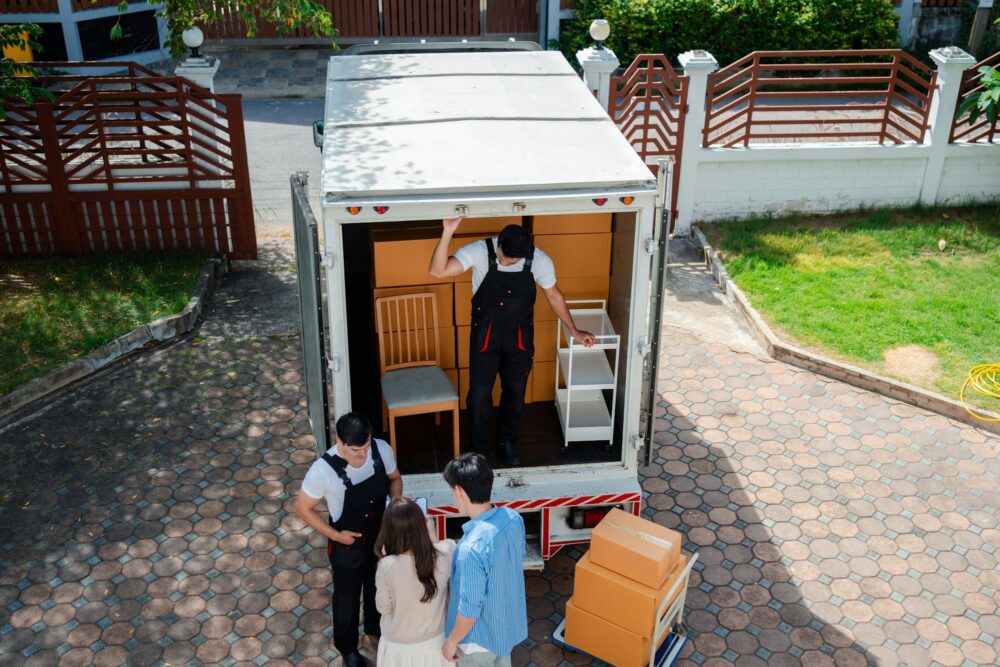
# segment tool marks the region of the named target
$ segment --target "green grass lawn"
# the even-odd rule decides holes
[[[0,261],[0,396],[27,381],[83,355],[153,319],[180,311],[189,299],[205,259],[196,253],[141,253],[116,256],[95,256],[67,259]]]
[[[1000,362],[1000,204],[969,207],[845,213],[834,216],[801,216],[777,220],[763,219],[702,226],[713,244],[722,251],[727,270],[770,324],[785,337],[839,359],[955,397],[971,365]],[[1000,400],[979,398],[974,403],[1000,412]]]

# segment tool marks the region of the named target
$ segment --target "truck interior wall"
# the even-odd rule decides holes
[[[621,336],[621,357],[619,363],[615,412],[615,444],[620,446],[623,432],[624,404],[626,394],[627,378],[625,356],[630,348],[629,325],[632,315],[632,292],[634,276],[637,217],[634,212],[618,212],[612,216],[612,234],[608,310],[609,318],[617,334]]]

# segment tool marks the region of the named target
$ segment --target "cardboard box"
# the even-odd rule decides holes
[[[659,588],[643,586],[620,573],[593,563],[588,552],[583,555],[576,565],[574,581],[573,599],[579,608],[626,628],[643,637],[651,637],[657,621],[657,615],[671,588],[681,576],[687,563],[687,556],[681,555],[678,564]],[[667,606],[677,598],[682,590],[679,586]]]
[[[612,213],[591,213],[589,214],[569,214],[534,216],[531,222],[531,230],[533,234],[544,235],[561,234],[600,233],[611,233]]]
[[[536,321],[534,327],[534,338],[535,348],[534,359],[535,363],[544,362],[554,362],[556,358],[556,338],[558,330],[558,321]]]
[[[439,328],[452,326],[454,319],[454,293],[453,284],[434,284],[384,288],[376,288],[373,292],[375,299],[393,296],[426,293],[430,292],[436,295],[438,318],[437,324]],[[415,327],[425,326],[422,317],[417,317]]]
[[[566,278],[608,276],[610,272],[611,233],[596,233],[594,234],[572,234],[534,235],[534,245],[550,256],[554,263],[557,280]]]
[[[593,530],[591,538],[590,557],[593,563],[616,571],[648,587],[659,588],[677,566],[680,553],[681,534],[670,529],[614,508]]]
[[[445,369],[444,371],[448,378],[451,382],[457,393],[459,392],[460,381],[459,380],[459,369]],[[464,401],[464,397],[460,396],[460,409]]]
[[[558,274],[559,268],[557,264],[557,285],[567,301],[583,299],[607,299],[609,292],[609,273],[607,270],[603,275],[587,277],[564,278]],[[536,300],[534,308],[534,318],[537,326],[538,322],[557,320],[556,316],[540,287],[536,287]],[[572,304],[568,307],[573,308]]]
[[[469,280],[460,280],[454,283],[453,294],[455,324],[458,326],[467,326],[471,324],[471,301],[473,295],[471,285],[471,270],[466,272],[463,276],[468,274]]]
[[[372,233],[375,276],[375,287],[388,287],[432,284],[453,283],[453,278],[437,279],[430,276],[428,272],[431,257],[440,237],[440,232],[435,236],[430,236],[431,229],[420,232],[407,230]]]
[[[463,220],[459,228],[459,232],[464,235],[479,234],[497,234],[505,227],[509,225],[514,225],[523,226],[523,221],[521,216],[496,216],[498,217],[476,218],[467,218]]]
[[[566,603],[566,614],[565,637],[567,643],[580,650],[617,667],[646,667],[649,662],[651,644],[650,639],[582,609],[577,605],[574,596]]]
[[[536,361],[533,366],[532,379],[532,393],[534,402],[554,401],[555,397],[555,362],[540,362]]]
[[[432,342],[424,334],[424,330],[411,330],[409,331],[387,333],[384,338],[385,346],[386,364],[390,365],[418,359],[427,359],[433,350],[428,349]],[[455,327],[442,327],[437,330],[438,358],[438,365],[443,369],[449,369],[456,368],[457,360],[455,341]]]
[[[467,369],[469,366],[471,326],[458,326],[456,329],[456,349],[457,367]]]

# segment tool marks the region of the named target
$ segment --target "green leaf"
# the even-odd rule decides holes
[[[117,40],[122,38],[123,32],[121,24],[117,23],[111,28],[109,36],[111,40]]]

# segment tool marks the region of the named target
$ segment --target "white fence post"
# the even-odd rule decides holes
[[[702,144],[702,136],[706,113],[706,96],[708,76],[719,68],[718,61],[709,52],[702,50],[695,50],[680,54],[678,58],[685,75],[689,76],[687,96],[688,109],[684,121],[684,134],[682,138],[681,160],[677,173],[680,180],[676,205],[678,213],[674,233],[679,236],[690,234],[695,202],[698,159]]]
[[[978,61],[959,47],[950,46],[932,50],[929,55],[936,65],[937,76],[929,113],[929,126],[924,138],[924,143],[930,147],[930,153],[925,171],[920,194],[920,201],[924,204],[932,204],[936,202],[955,115],[959,100],[963,75],[966,70]]]
[[[608,109],[610,92],[610,78],[612,74],[620,65],[619,60],[611,50],[604,48],[588,47],[577,52],[576,57],[583,70],[585,83],[592,92],[596,92],[597,99],[606,111]]]

